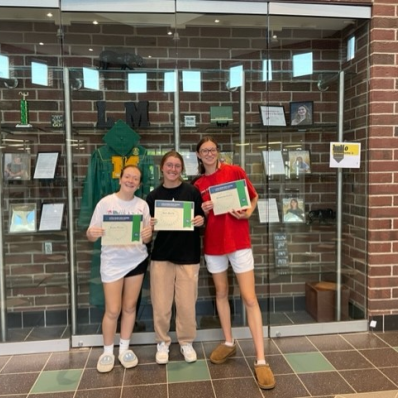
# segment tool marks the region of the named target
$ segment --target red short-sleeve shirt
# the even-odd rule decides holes
[[[241,219],[239,220],[229,214],[224,214],[215,216],[211,210],[207,217],[204,239],[204,253],[211,255],[223,255],[244,249],[251,248],[251,242],[249,230],[249,221]],[[245,172],[241,167],[234,165],[221,164],[219,169],[214,173],[210,175],[202,175],[194,184],[201,192],[203,201],[210,201],[209,187],[216,185],[244,179],[246,180],[249,196],[252,199],[257,196],[257,192],[248,178]]]

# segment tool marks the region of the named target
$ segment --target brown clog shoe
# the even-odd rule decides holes
[[[213,351],[210,356],[210,361],[215,364],[221,364],[225,362],[228,358],[236,354],[236,343],[232,346],[228,346],[224,344],[219,344]]]
[[[260,388],[263,389],[269,390],[274,388],[276,384],[274,376],[269,364],[263,364],[257,365],[255,362],[254,366],[255,374],[257,382]]]

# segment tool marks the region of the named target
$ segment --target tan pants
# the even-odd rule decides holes
[[[176,333],[179,344],[182,345],[193,342],[196,336],[196,303],[198,292],[198,286],[199,264],[187,265],[180,265],[164,261],[152,261],[150,267],[150,288],[153,311],[154,327],[156,339],[157,343],[164,342],[169,346],[172,340],[168,334],[170,327],[173,300],[175,300],[176,312]]]

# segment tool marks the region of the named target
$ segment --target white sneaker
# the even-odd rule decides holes
[[[166,342],[162,342],[157,344],[156,363],[161,364],[167,364],[169,360],[169,347],[164,343]]]
[[[197,360],[197,356],[196,352],[193,347],[192,344],[185,344],[180,347],[180,350],[182,354],[184,357],[185,361],[189,363],[194,362]]]

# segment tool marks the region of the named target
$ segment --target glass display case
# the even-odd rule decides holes
[[[189,182],[196,177],[196,143],[205,136],[214,136],[220,145],[220,161],[242,166],[259,194],[259,204],[250,221],[256,283],[266,335],[273,336],[329,332],[327,323],[342,331],[366,329],[366,251],[367,139],[366,121],[360,116],[367,99],[357,102],[367,66],[368,21],[347,8],[347,15],[329,15],[328,6],[323,16],[309,16],[280,13],[277,4],[233,2],[224,7],[210,1],[204,13],[201,1],[177,1],[175,13],[153,14],[150,9],[98,12],[71,6],[53,12],[53,18],[24,7],[26,22],[13,19],[13,28],[0,16],[0,33],[18,30],[25,32],[17,44],[1,34],[0,55],[7,57],[11,76],[0,77],[1,88],[2,230],[2,341],[31,341],[48,338],[72,341],[72,346],[101,345],[102,287],[99,276],[99,246],[88,242],[85,233],[94,207],[100,197],[117,189],[119,169],[129,161],[143,169],[143,183],[139,195],[143,197],[161,182],[159,163],[162,155],[173,148],[181,152],[190,168],[184,177]],[[221,333],[215,305],[215,293],[211,276],[201,262],[197,311],[198,338],[205,340],[217,338]],[[154,338],[148,274],[144,281],[134,336],[135,343],[152,343]],[[330,168],[330,142],[360,143],[361,168]],[[237,283],[230,272],[230,300],[235,332],[249,335],[244,308]],[[125,142],[118,154],[103,158],[109,135]],[[49,80],[33,80],[31,60],[48,67],[39,69]],[[354,35],[358,42],[355,58],[346,58],[347,40]],[[98,172],[95,163],[110,162],[112,173]],[[2,15],[12,15],[13,7],[1,7]],[[49,163],[37,166],[41,153]],[[14,173],[23,167],[26,172],[18,178]],[[175,5],[165,2],[165,8]]]

